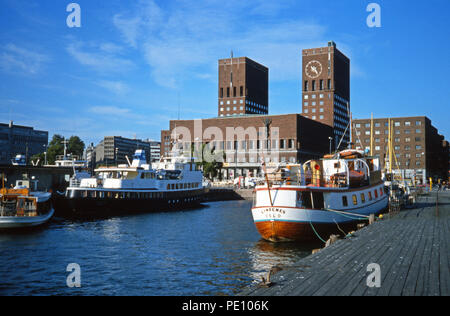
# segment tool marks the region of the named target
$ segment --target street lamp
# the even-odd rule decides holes
[[[334,139],[330,136],[328,137],[329,141],[329,153],[331,154],[332,139]]]

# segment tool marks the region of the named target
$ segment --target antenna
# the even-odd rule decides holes
[[[233,73],[232,69],[233,63],[233,52],[231,49],[231,66],[230,81],[230,89],[231,89],[233,82]]]
[[[70,142],[64,138],[64,141],[63,139],[62,144],[64,144],[64,160],[66,159],[67,153],[67,144]]]
[[[178,91],[178,120],[180,120],[180,94]]]

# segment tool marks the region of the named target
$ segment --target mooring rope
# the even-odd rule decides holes
[[[341,211],[330,209],[326,209],[324,210],[329,211],[337,213],[345,217],[356,220],[361,219],[357,217],[362,217],[362,220],[369,220],[370,216],[366,215],[352,213]],[[356,216],[356,218],[354,217],[352,216]]]

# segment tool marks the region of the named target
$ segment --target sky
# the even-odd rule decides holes
[[[450,0],[413,1],[314,0],[204,0],[134,0],[79,0],[81,27],[68,27],[67,17],[74,12],[66,8],[74,0],[0,0],[0,122],[6,123],[12,120],[18,124],[49,131],[49,135],[80,136],[86,144],[97,144],[105,135],[160,140],[160,129],[168,129],[170,119],[195,119],[217,117],[218,59],[229,57],[232,50],[234,56],[247,56],[269,68],[269,114],[301,113],[301,49],[326,46],[328,41],[333,40],[339,50],[351,59],[351,93],[350,102],[353,118],[384,117],[407,116],[427,116],[442,135],[449,141],[450,69]],[[367,6],[374,1],[379,5],[381,27],[369,27]]]

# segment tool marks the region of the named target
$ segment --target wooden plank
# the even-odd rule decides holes
[[[382,282],[382,286],[376,294],[386,296],[391,292],[396,292],[396,296],[401,294],[403,284],[406,277],[409,265],[414,259],[414,255],[420,242],[422,237],[422,233],[425,229],[426,224],[426,220],[420,219],[408,220],[408,223],[403,224],[409,226],[409,234],[402,240],[396,240],[399,245],[403,244],[403,247],[399,247],[393,257],[389,265],[383,267],[385,270],[385,277]]]
[[[398,243],[398,240],[403,240],[409,235],[411,231],[409,226],[403,225],[397,225],[397,222],[402,221],[401,217],[391,221],[389,227],[386,227],[392,234],[384,236],[384,240],[380,240],[379,242],[382,246],[381,245],[381,250],[376,253],[373,257],[370,263],[376,263],[380,264],[381,272],[381,276],[386,275],[387,272],[385,267],[382,263],[382,258],[392,255],[391,251],[389,251],[393,244]],[[355,285],[354,286],[344,290],[344,295],[362,295],[366,292],[367,288],[365,281],[367,277],[366,269],[359,271],[359,280],[355,281]],[[383,288],[385,284],[382,279],[381,285]],[[400,231],[397,230],[397,227],[400,227]]]

